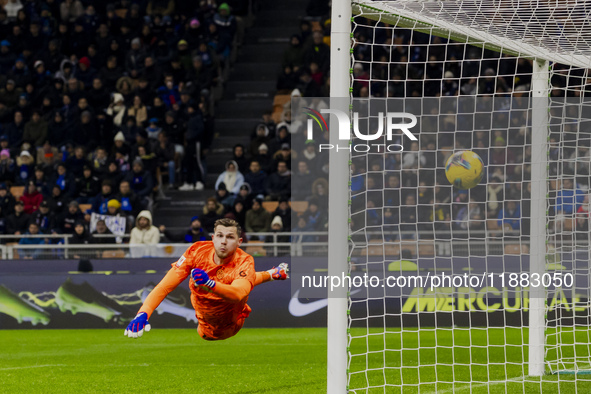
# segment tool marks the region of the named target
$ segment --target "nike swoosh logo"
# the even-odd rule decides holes
[[[297,289],[290,301],[288,307],[289,312],[292,316],[299,317],[305,316],[313,313],[327,306],[328,306],[328,299],[322,299],[315,301],[307,303],[302,303],[298,298],[300,290],[301,289]],[[350,293],[353,295],[361,290],[357,290]]]

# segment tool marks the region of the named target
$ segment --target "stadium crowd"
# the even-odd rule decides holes
[[[204,189],[203,156],[214,138],[213,89],[222,84],[221,69],[228,61],[247,2],[219,3],[201,1],[197,6],[166,0],[101,3],[75,0],[28,2],[9,0],[0,10],[0,105],[0,234],[56,232],[88,237],[89,213],[127,217],[127,230],[137,227],[144,233],[158,230],[170,239],[189,242],[206,237],[217,217],[235,217],[248,233],[327,230],[328,155],[319,155],[315,147],[328,141],[328,132],[307,141],[302,120],[293,118],[289,100],[278,113],[264,112],[252,133],[249,146],[234,145],[232,156],[215,182],[215,195],[208,199],[186,234],[176,234],[152,223],[153,198],[163,189],[198,190]],[[412,98],[423,97],[454,98],[479,96],[481,108],[503,107],[495,116],[457,117],[458,108],[421,118],[419,141],[399,140],[406,150],[402,153],[356,155],[351,164],[353,230],[369,227],[384,228],[388,239],[506,236],[527,237],[529,233],[529,209],[531,166],[531,118],[514,103],[527,98],[532,72],[532,62],[461,44],[447,45],[446,40],[402,29],[373,29],[375,22],[358,19],[354,29],[353,95],[361,99],[375,97]],[[330,84],[330,9],[327,1],[310,1],[306,14],[282,56],[276,87],[278,94],[309,98],[328,96]],[[588,228],[587,220],[563,223],[574,211],[588,212],[589,164],[589,136],[581,136],[577,125],[557,125],[551,136],[551,161],[565,160],[565,166],[552,165],[550,214],[557,217],[556,230],[572,225],[581,230]],[[473,149],[484,160],[486,182],[468,192],[451,188],[442,169],[449,154],[459,149]],[[552,98],[589,95],[581,74],[572,73],[569,79],[558,74],[553,78]],[[307,206],[292,224],[289,201],[307,201]],[[9,194],[11,185],[24,186],[24,194],[17,201]],[[265,201],[279,202],[274,213],[262,208]],[[79,204],[92,205],[82,213]],[[320,109],[321,100],[309,103]]]
[[[240,20],[249,2],[235,1],[227,3],[201,2],[197,6],[166,0],[101,3],[75,0],[30,2],[8,0],[0,10],[0,27],[3,39],[0,43],[0,184],[0,234],[73,234],[72,242],[88,243],[90,214],[102,215],[93,233],[108,233],[104,219],[110,216],[126,216],[128,233],[132,228],[132,241],[149,242],[156,239],[151,214],[158,191],[177,187],[181,190],[200,190],[204,189],[203,156],[213,139],[212,90],[221,85],[221,70],[229,59]],[[208,199],[202,212],[191,221],[191,229],[181,238],[161,225],[159,230],[171,240],[192,240],[205,238],[217,218],[227,216],[237,218],[247,233],[288,231],[292,228],[288,199],[306,199],[312,183],[315,191],[300,229],[326,229],[326,178],[314,179],[311,172],[319,160],[312,144],[292,146],[290,107],[286,105],[279,122],[273,120],[270,112],[261,114],[261,122],[252,133],[251,144],[234,146],[233,157],[215,183],[215,195]],[[292,38],[291,46],[283,56],[283,66],[294,74],[286,79],[279,76],[278,93],[296,93],[313,96],[327,94],[329,57],[328,34],[330,25],[325,22],[323,31],[311,32],[310,22],[304,22],[300,33]],[[302,159],[293,177],[300,189],[291,197],[291,159],[299,155]],[[311,1],[308,12],[313,20],[329,11],[325,3],[320,9]],[[263,201],[277,201],[277,209],[270,213],[262,207]],[[23,187],[22,196],[11,196],[12,186]],[[44,243],[43,238],[27,238],[27,243]],[[133,237],[136,229],[142,229],[142,238]]]
[[[249,2],[239,0],[228,3],[202,2],[198,4],[168,0],[97,2],[74,0],[21,1],[7,0],[0,7],[0,110],[0,234],[50,233],[73,234],[78,225],[88,226],[90,213],[128,216],[130,225],[143,209],[152,210],[154,197],[166,187],[184,190],[203,190],[204,177],[201,154],[207,151],[213,137],[212,90],[221,84],[220,71],[228,61],[237,30],[237,20]],[[23,195],[14,199],[10,191],[12,186],[24,187]],[[90,204],[90,208],[81,213],[80,204]]]

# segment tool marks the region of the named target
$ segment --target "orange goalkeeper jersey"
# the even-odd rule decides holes
[[[231,285],[235,279],[246,279],[250,284],[249,293],[254,286],[255,278],[254,258],[240,249],[235,252],[233,260],[226,264],[218,265],[214,262],[214,246],[212,241],[195,242],[176,263],[172,263],[172,268],[146,299],[139,312],[146,312],[150,316],[162,300],[175,288],[190,275],[192,269],[197,268],[203,269],[215,282]],[[191,300],[200,324],[204,324],[217,330],[221,330],[235,325],[245,308],[248,297],[245,297],[243,301],[236,303],[230,303],[219,296],[201,287],[195,287],[192,277],[190,280]]]

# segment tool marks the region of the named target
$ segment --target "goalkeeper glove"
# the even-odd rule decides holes
[[[216,283],[214,280],[210,279],[208,273],[203,270],[199,268],[195,268],[191,271],[191,275],[195,283],[195,286],[203,286],[211,290],[215,287]]]
[[[129,324],[125,330],[124,335],[130,338],[138,338],[142,336],[144,331],[148,332],[152,328],[148,321],[148,315],[144,312],[139,312],[136,316]]]

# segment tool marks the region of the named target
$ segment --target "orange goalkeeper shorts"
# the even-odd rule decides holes
[[[200,321],[197,329],[199,334],[203,339],[208,340],[223,340],[231,337],[237,334],[242,327],[246,318],[247,318],[252,310],[247,304],[244,308],[240,314],[235,324],[230,326],[227,326],[221,329],[212,326],[207,324]]]

